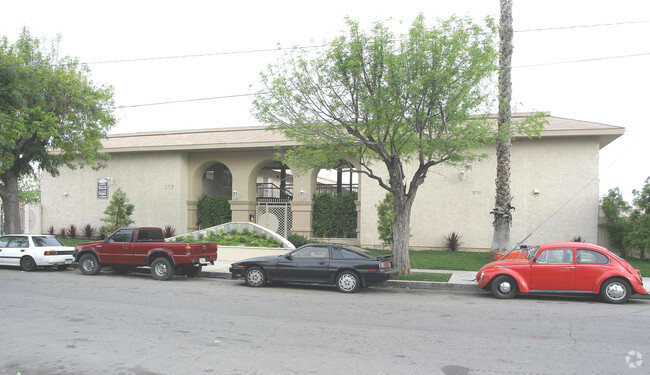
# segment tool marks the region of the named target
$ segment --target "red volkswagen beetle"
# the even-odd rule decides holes
[[[512,298],[518,293],[588,293],[599,294],[606,303],[625,303],[633,293],[649,294],[644,288],[640,271],[633,268],[629,263],[603,247],[591,244],[569,242],[567,243],[551,243],[540,246],[530,251],[526,259],[508,259],[487,264],[480,269],[476,277],[479,287],[490,291],[498,298]]]

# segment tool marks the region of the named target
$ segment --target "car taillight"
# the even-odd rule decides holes
[[[188,246],[187,244],[185,248],[186,250],[186,255],[191,255],[191,247],[188,243]]]
[[[391,268],[391,263],[389,262],[380,262],[380,269],[384,269]]]
[[[44,255],[57,255],[57,251],[46,251],[45,250]]]

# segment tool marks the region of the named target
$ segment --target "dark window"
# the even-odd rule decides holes
[[[25,248],[29,247],[29,242],[27,237],[19,236],[14,236],[16,237],[11,237],[7,246],[7,247],[12,248]]]
[[[162,232],[158,229],[152,228],[150,229],[139,229],[138,234],[137,241],[164,241],[164,239],[162,235]]]
[[[599,252],[591,250],[582,249],[578,249],[576,253],[576,259],[578,264],[605,264],[609,263],[609,258],[603,254]]]
[[[329,258],[328,247],[308,246],[294,252],[292,255],[295,258]]]
[[[59,246],[63,246],[63,245],[56,237],[48,236],[33,236],[32,239],[36,247],[42,247]]]
[[[115,233],[110,237],[108,242],[131,242],[133,231],[132,229],[122,229],[124,230],[120,230]]]
[[[336,259],[367,259],[367,256],[357,253],[353,251],[341,248],[333,248],[333,258]]]
[[[9,237],[3,236],[5,237],[0,237],[0,248],[6,248],[11,237]]]

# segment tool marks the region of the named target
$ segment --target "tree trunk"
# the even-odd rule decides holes
[[[0,197],[2,200],[5,215],[4,230],[5,234],[15,234],[22,233],[21,228],[21,223],[19,197],[18,176],[12,168],[2,174],[2,184],[0,184]]]
[[[412,204],[412,200],[408,199],[405,197],[396,197],[393,192],[395,204],[395,220],[393,232],[393,252],[396,264],[399,271],[399,275],[406,275],[410,274],[410,259],[409,255],[410,245],[410,217]]]
[[[496,251],[509,251],[511,246],[510,237],[510,229],[513,207],[511,206],[512,198],[510,189],[511,135],[510,123],[511,119],[511,109],[510,105],[512,93],[511,82],[511,62],[513,49],[512,40],[513,34],[512,11],[512,0],[501,0],[500,36],[501,42],[500,50],[499,93],[498,134],[496,143],[497,165],[496,192],[496,200],[495,207],[492,212],[494,216],[494,232],[490,255],[493,260],[496,256]]]

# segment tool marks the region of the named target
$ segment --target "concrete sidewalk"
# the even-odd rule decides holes
[[[254,248],[228,247],[229,246],[219,246],[218,253],[218,261],[213,265],[204,266],[202,272],[203,277],[230,279],[231,275],[229,271],[230,265],[234,262],[250,258],[263,256],[282,255],[290,251],[289,249]],[[407,281],[397,280],[390,280],[384,284],[390,287],[397,287],[415,289],[456,289],[477,290],[478,288],[475,278],[477,271],[471,271],[435,270],[427,269],[412,269],[412,272],[419,273],[437,273],[452,274],[448,282]],[[650,277],[643,277],[644,288],[650,292]]]

